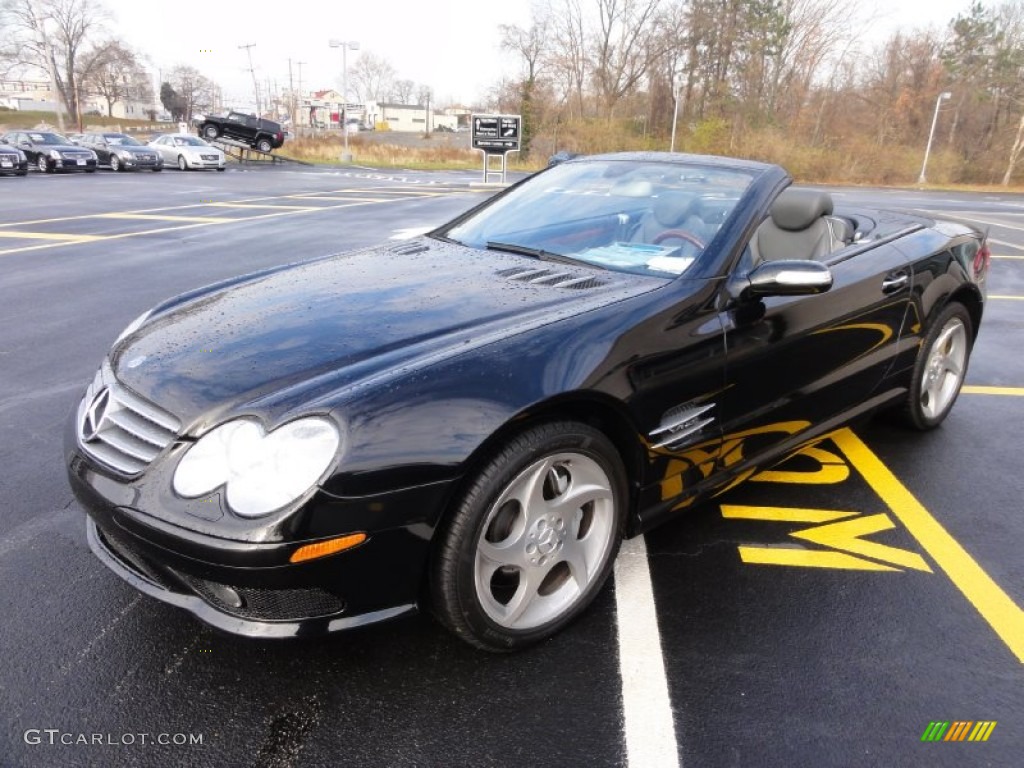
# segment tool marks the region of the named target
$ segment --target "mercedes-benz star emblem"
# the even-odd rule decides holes
[[[103,426],[110,398],[109,389],[104,388],[96,395],[88,407],[83,420],[82,431],[83,439],[87,442],[94,440],[97,437]]]

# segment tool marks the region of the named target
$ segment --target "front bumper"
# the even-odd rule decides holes
[[[27,160],[22,160],[6,155],[0,161],[0,174],[23,172],[27,172],[28,166]]]
[[[73,171],[82,171],[95,170],[97,166],[96,159],[90,159],[81,161],[74,159],[63,158],[59,159],[50,158],[48,161],[51,167],[56,170]]]
[[[125,168],[130,169],[144,169],[163,168],[163,162],[162,157],[158,156],[154,159],[141,159],[137,156],[121,157],[119,155],[118,159]]]
[[[319,636],[416,612],[434,527],[425,522],[412,520],[400,526],[390,514],[390,523],[374,530],[367,522],[380,518],[380,509],[423,510],[440,501],[441,487],[414,488],[364,499],[338,499],[320,493],[294,513],[295,535],[270,541],[236,540],[203,533],[157,518],[126,502],[134,498],[142,507],[150,493],[138,481],[123,481],[96,465],[78,446],[72,429],[67,430],[65,456],[71,488],[87,514],[88,541],[93,552],[109,568],[135,588],[166,603],[181,607],[206,623],[236,635],[270,638]],[[293,564],[288,559],[299,546],[356,531],[367,532],[367,540],[348,551]],[[312,531],[298,522],[310,518],[318,520]]]

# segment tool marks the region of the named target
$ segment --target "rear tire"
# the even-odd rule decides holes
[[[219,134],[219,129],[214,125],[206,125],[203,129],[203,137],[209,140],[214,140],[218,138]]]
[[[266,153],[270,153],[273,148],[272,142],[268,139],[264,138],[258,140],[256,144],[256,149],[261,152]]]
[[[973,324],[969,313],[963,305],[954,301],[945,307],[936,318],[921,345],[913,370],[910,390],[900,416],[905,425],[917,430],[926,431],[936,428],[942,423],[954,405],[966,375],[973,341]]]
[[[612,442],[602,432],[579,422],[551,422],[528,429],[496,449],[456,501],[446,521],[440,527],[429,574],[432,609],[439,622],[463,640],[493,653],[514,651],[550,637],[575,619],[592,601],[609,577],[623,535],[627,502],[627,478],[622,462]]]

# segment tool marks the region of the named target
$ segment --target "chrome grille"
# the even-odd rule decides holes
[[[201,154],[200,156],[202,160],[209,161],[214,161],[218,160],[218,156],[215,154]]]
[[[179,419],[131,392],[117,382],[106,363],[95,376],[78,408],[77,429],[80,446],[92,457],[123,474],[132,475],[140,473],[174,440],[181,428]]]

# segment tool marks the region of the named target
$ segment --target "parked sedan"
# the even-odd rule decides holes
[[[18,148],[10,145],[3,141],[0,141],[0,175],[12,174],[20,176],[26,176],[28,171],[28,162],[25,153]]]
[[[543,170],[421,238],[272,268],[172,297],[133,321],[116,340],[67,423],[65,457],[72,487],[87,513],[88,541],[97,557],[133,587],[228,631],[249,636],[306,636],[351,628],[427,609],[460,638],[492,652],[517,649],[550,636],[579,615],[607,581],[622,538],[636,536],[827,436],[844,422],[880,409],[893,409],[910,429],[938,428],[957,400],[984,312],[989,256],[984,235],[970,226],[924,215],[855,206],[836,208],[825,190],[793,188],[783,168],[758,162],[672,154],[632,153],[574,158]]]
[[[218,148],[211,145],[199,137],[186,133],[163,134],[150,142],[148,146],[156,150],[161,156],[164,163],[176,166],[179,170],[202,169],[215,168],[219,171],[224,171],[226,161],[224,152]]]
[[[42,131],[14,131],[3,136],[7,143],[21,149],[27,157],[29,163],[37,167],[39,171],[49,173],[57,171],[79,170],[94,174],[97,163],[97,156],[92,150],[72,144],[69,139],[57,133]]]
[[[80,140],[80,144],[93,150],[97,155],[100,164],[108,165],[113,171],[120,171],[136,169],[147,169],[157,172],[162,171],[164,162],[160,153],[152,147],[148,147],[127,134],[112,132],[110,133],[88,133]]]

